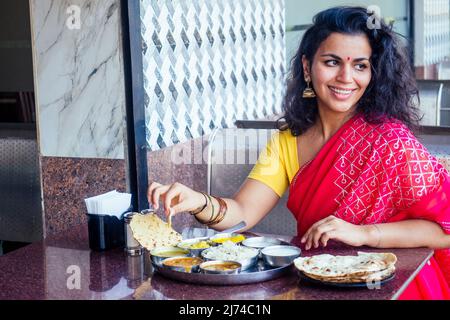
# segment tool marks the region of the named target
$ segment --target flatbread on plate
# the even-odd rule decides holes
[[[156,247],[163,246],[175,246],[182,240],[182,236],[169,226],[169,224],[160,219],[155,213],[151,213],[149,214],[137,214],[133,215],[130,225],[134,238],[144,247],[148,250],[152,250]]]
[[[337,277],[323,277],[317,276],[313,274],[309,274],[304,272],[301,272],[306,276],[313,279],[324,282],[337,283],[359,283],[376,281],[380,281],[385,279],[389,277],[396,272],[395,265],[388,268],[365,276],[360,276],[356,277],[351,275],[347,276]]]
[[[320,281],[335,282],[361,282],[369,280],[374,280],[387,278],[395,272],[395,264],[397,260],[396,256],[391,253],[374,253],[358,252],[358,256],[336,256],[328,254],[317,255],[310,257],[300,257],[294,260],[295,267],[309,277]]]

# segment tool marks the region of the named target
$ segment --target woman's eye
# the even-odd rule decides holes
[[[325,61],[325,64],[329,66],[336,66],[338,65],[338,61],[336,60],[329,60]]]
[[[358,64],[355,66],[357,70],[362,71],[366,69],[367,67],[367,65],[363,64]]]

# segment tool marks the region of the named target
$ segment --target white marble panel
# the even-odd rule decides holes
[[[125,97],[120,15],[120,0],[30,0],[34,65],[35,86],[37,99],[38,123],[41,155],[45,156],[124,159],[125,107]],[[79,20],[76,13],[79,7]]]

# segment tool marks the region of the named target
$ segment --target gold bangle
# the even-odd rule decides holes
[[[211,196],[210,199],[212,208],[212,212],[209,220],[204,223],[208,226],[212,225],[215,220],[217,219],[220,214],[220,208],[218,212],[217,210],[217,215],[215,215],[215,210],[214,205],[212,201],[212,197],[213,198],[217,200],[217,198],[213,196]],[[220,203],[219,204],[220,206]]]
[[[207,225],[210,226],[215,225],[219,223],[224,219],[227,212],[227,205],[225,201],[221,198],[212,196],[218,201],[220,207],[219,210],[219,211],[216,217],[210,221],[208,221]]]
[[[208,199],[205,193],[201,193],[205,198],[205,204],[199,209],[191,211],[189,211],[190,214],[195,216],[196,215],[203,211],[207,206],[208,202]]]
[[[214,215],[214,204],[212,202],[211,196],[205,193],[203,194],[208,198],[212,208],[212,212],[209,220],[205,222],[206,221],[200,221],[202,220],[198,219],[198,216],[196,215],[194,215],[195,219],[199,222],[203,224],[207,224],[213,219]]]
[[[210,225],[213,225],[218,224],[224,220],[226,213],[226,212],[225,210],[221,218],[216,221],[215,222]]]

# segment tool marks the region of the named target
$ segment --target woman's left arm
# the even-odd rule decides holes
[[[411,220],[407,220],[395,222],[372,225],[361,226],[366,236],[366,240],[364,245],[372,246],[382,248],[402,248],[425,247],[436,249],[450,248],[450,236],[444,232],[440,225],[432,221],[421,219],[413,219]]]
[[[363,245],[380,248],[403,248],[426,247],[437,249],[450,248],[450,235],[445,234],[439,224],[431,221],[419,219],[414,219],[388,223],[365,225],[355,225],[333,216],[330,216],[312,225],[302,238],[302,243],[305,243],[305,249],[316,248],[320,245],[326,246],[329,239],[336,240],[354,246],[361,246]]]

